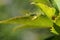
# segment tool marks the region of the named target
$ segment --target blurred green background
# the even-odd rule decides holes
[[[51,6],[50,2],[48,1],[50,0],[0,0],[0,20],[7,20],[7,19],[19,16],[24,16],[26,14],[36,14],[36,13],[40,14],[41,12],[39,8],[34,5],[29,4],[32,2],[39,2],[45,4],[49,6]],[[45,40],[45,38],[47,38],[54,35],[51,33],[50,32],[48,29],[49,28],[37,29],[33,29],[29,28],[27,29],[23,29],[20,31],[19,29],[15,32],[12,31],[13,28],[21,25],[19,24],[0,24],[0,40]]]

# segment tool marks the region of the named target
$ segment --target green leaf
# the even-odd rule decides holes
[[[58,16],[54,22],[54,26],[53,24],[54,29],[56,32],[56,33],[60,34],[59,29],[60,31],[60,16]]]
[[[56,18],[55,22],[59,27],[60,25],[60,15]]]
[[[51,32],[58,35],[59,34],[55,29],[53,26],[50,30],[50,32]]]
[[[12,23],[21,24],[25,25],[29,25],[38,26],[47,27],[51,27],[53,23],[52,22],[47,16],[46,16],[40,15],[42,16],[29,16],[19,17],[8,19],[9,20],[0,21],[0,23],[7,23],[5,24]]]
[[[59,10],[60,12],[60,0],[54,0],[56,3]]]
[[[59,35],[60,33],[60,26],[59,26],[54,23],[53,26],[56,31],[56,33],[57,31]]]
[[[50,18],[55,15],[55,10],[56,12],[55,8],[51,7],[49,7],[46,5],[42,3],[37,3],[33,2],[31,3],[39,7],[46,15]]]
[[[59,0],[54,1],[56,0],[49,0],[53,8],[54,7],[56,9],[56,13],[55,11],[56,16],[59,15],[59,9],[57,3],[55,2]]]
[[[50,2],[48,1],[50,0],[31,0],[32,2],[36,2],[45,4],[46,5],[51,6]]]

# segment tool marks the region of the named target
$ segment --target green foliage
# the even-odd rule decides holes
[[[0,21],[1,19],[0,24],[0,40],[46,40],[44,39],[49,40],[60,40],[60,30],[59,32],[60,28],[60,6],[59,8],[60,1],[58,0],[9,0],[8,2],[4,2],[4,0],[3,1],[1,0],[0,3]],[[31,38],[32,36],[36,38]],[[30,34],[31,36],[29,39]],[[54,37],[51,37],[52,36]]]
[[[48,6],[41,3],[31,3],[34,4],[40,8],[46,15],[50,18],[55,15],[55,9],[52,7],[48,7]]]

